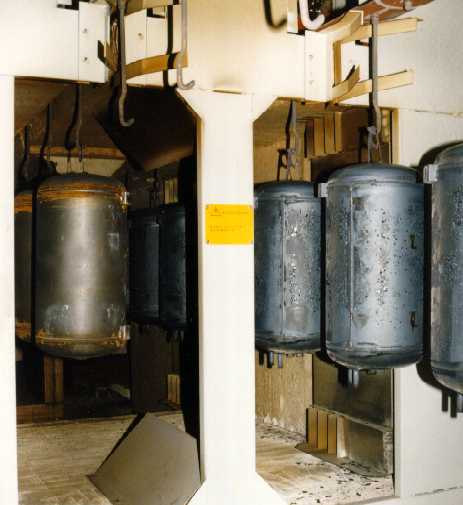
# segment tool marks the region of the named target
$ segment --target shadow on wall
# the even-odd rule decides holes
[[[186,431],[199,442],[200,438],[199,397],[199,340],[198,317],[198,268],[197,245],[197,185],[196,180],[197,174],[196,155],[182,160],[179,165],[178,182],[179,201],[183,202],[186,208],[186,256],[187,260],[186,267],[186,285],[188,326],[181,344],[181,357],[180,370],[182,387],[181,392],[181,401]]]
[[[417,370],[420,377],[424,382],[433,387],[442,391],[442,412],[449,412],[449,399],[451,400],[450,413],[452,417],[457,417],[457,413],[455,397],[455,393],[444,387],[433,376],[430,359],[431,353],[431,285],[432,235],[432,212],[431,203],[432,189],[431,185],[426,184],[424,188],[425,194],[425,232],[424,236],[425,246],[424,252],[425,256],[424,262],[425,266],[424,279],[424,314],[423,321],[424,355],[423,360],[417,366]],[[443,144],[434,147],[423,154],[418,165],[417,170],[421,179],[423,178],[423,173],[425,166],[434,163],[436,159],[445,149],[461,144],[461,140],[449,143]]]

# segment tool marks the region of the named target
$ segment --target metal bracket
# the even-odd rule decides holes
[[[127,208],[130,204],[130,192],[126,191],[125,190],[122,194],[121,199],[122,204],[124,208]]]
[[[429,164],[424,167],[423,174],[423,182],[426,184],[431,184],[438,181],[438,177],[437,173],[438,169],[438,165],[436,164]]]
[[[187,54],[188,50],[188,27],[187,0],[180,0],[181,10],[181,51],[180,51],[176,66],[177,72],[177,85],[180,90],[189,90],[193,88],[195,84],[195,81],[191,81],[186,83],[183,78],[183,62],[184,58]]]
[[[310,31],[305,31],[305,39],[307,59],[306,68],[306,82],[305,99],[320,102],[329,102],[336,103],[371,92],[372,84],[371,79],[360,81],[360,71],[355,65],[347,78],[343,79],[342,50],[343,45],[352,42],[361,41],[373,37],[373,27],[369,24],[364,24],[363,12],[359,10],[351,10],[336,22],[327,26],[316,32]],[[418,18],[407,18],[378,23],[377,36],[384,36],[417,31]],[[409,70],[394,74],[379,76],[377,82],[378,91],[413,84],[415,75]],[[325,58],[328,53],[329,58]]]
[[[326,183],[321,183],[319,184],[318,185],[318,197],[321,198],[327,198],[328,194],[327,190],[328,184]]]

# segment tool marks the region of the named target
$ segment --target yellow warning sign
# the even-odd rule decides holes
[[[223,245],[239,245],[252,244],[254,240],[254,214],[253,207],[249,205],[234,205],[212,204],[206,206],[206,240],[208,244]]]

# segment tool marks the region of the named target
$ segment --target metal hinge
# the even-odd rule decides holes
[[[426,184],[431,184],[435,182],[437,182],[438,178],[437,173],[438,169],[438,165],[436,164],[429,164],[424,167],[423,174],[423,182]]]

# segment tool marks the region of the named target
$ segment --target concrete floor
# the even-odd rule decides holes
[[[112,418],[112,419],[63,422],[40,425],[23,425],[18,428],[18,441],[20,505],[112,505],[99,492],[85,476],[94,473],[131,423],[133,417]],[[294,446],[301,441],[301,437],[277,428],[259,423],[257,427],[257,463],[259,472],[285,499],[289,505],[328,505],[349,504],[393,494],[392,478],[373,479],[358,476],[346,470],[324,462],[312,456],[297,451]],[[164,416],[163,419],[182,428],[182,418],[179,414]]]

